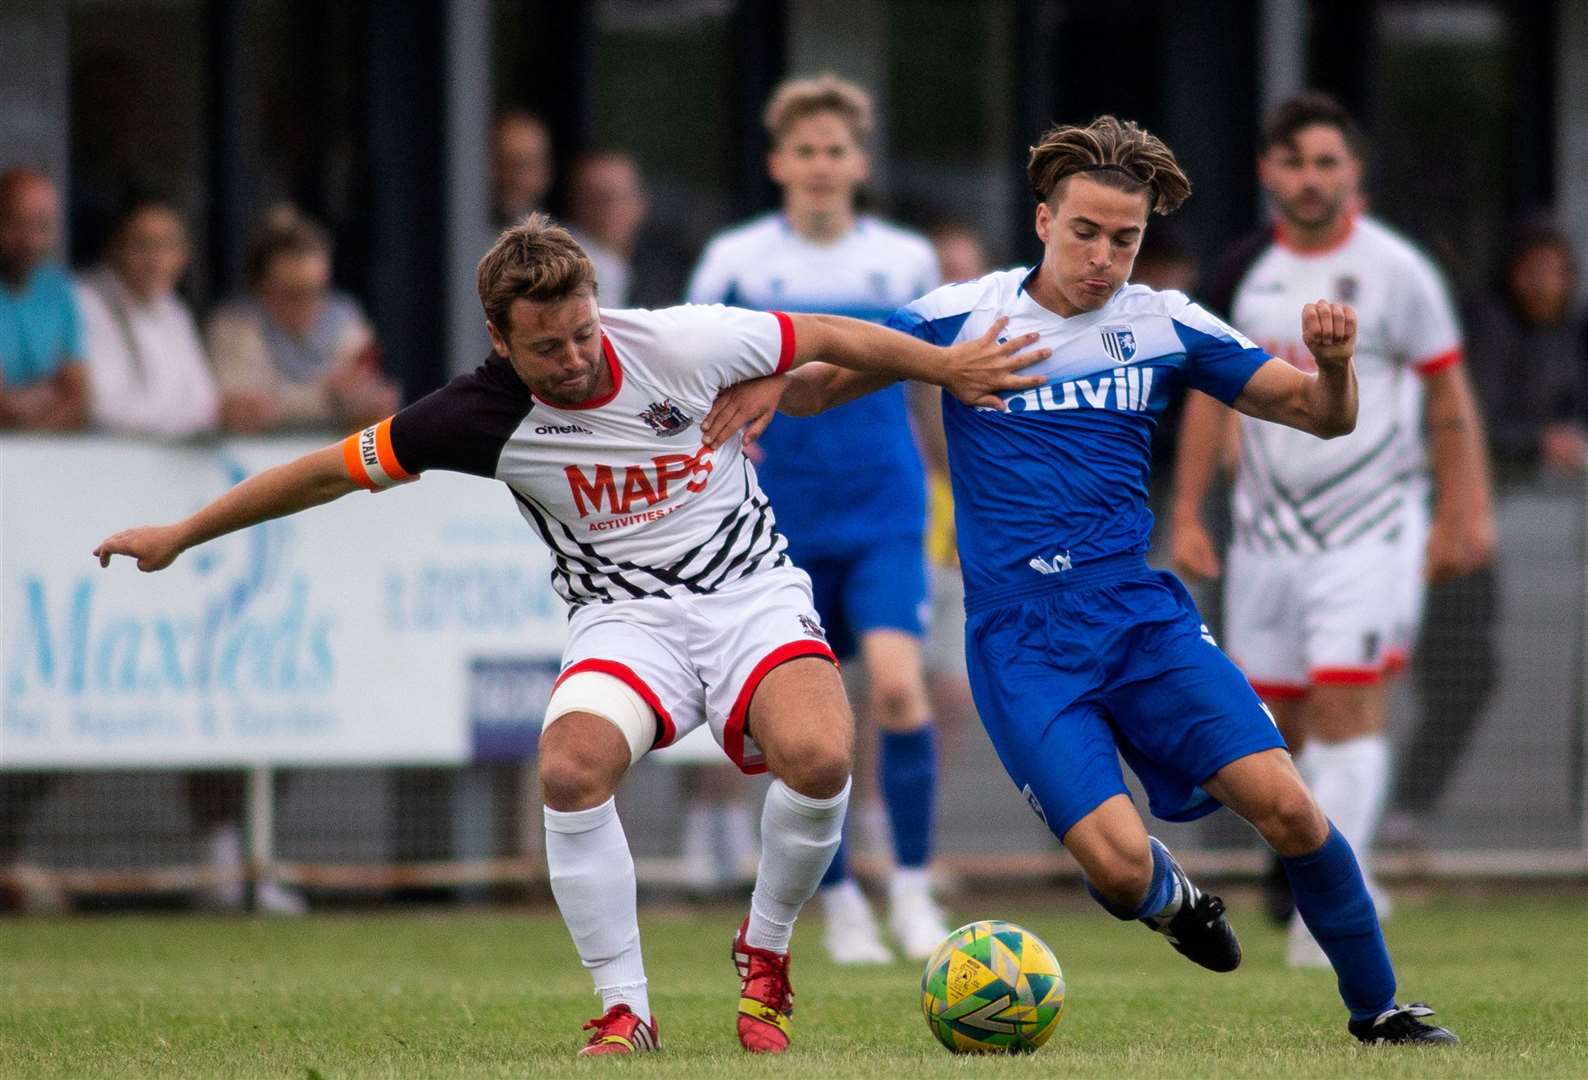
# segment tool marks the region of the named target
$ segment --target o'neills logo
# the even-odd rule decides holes
[[[538,435],[594,434],[592,430],[577,424],[568,425],[544,425],[534,429],[534,433]]]

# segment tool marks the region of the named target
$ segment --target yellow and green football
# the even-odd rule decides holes
[[[1053,1033],[1064,1011],[1065,985],[1060,967],[1052,951],[1035,934],[1015,924],[994,920],[970,923],[949,934],[928,960],[922,979],[922,1009],[934,1037],[953,1053],[1029,1053],[1041,1047]]]

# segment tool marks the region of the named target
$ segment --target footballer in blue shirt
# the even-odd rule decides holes
[[[1199,891],[1162,843],[1149,835],[1124,786],[1121,755],[1142,782],[1153,815],[1187,822],[1225,805],[1250,822],[1280,857],[1295,893],[1297,909],[1334,966],[1351,1033],[1363,1042],[1453,1043],[1453,1033],[1425,1021],[1432,1009],[1397,1003],[1394,970],[1356,857],[1301,781],[1277,728],[1248,682],[1215,643],[1178,578],[1145,563],[1152,517],[1146,507],[1151,430],[1174,394],[1196,387],[1248,415],[1329,438],[1351,432],[1357,417],[1354,311],[1323,299],[1301,310],[1302,339],[1318,365],[1314,375],[1272,357],[1182,295],[1127,283],[1150,213],[1170,213],[1190,194],[1190,184],[1167,145],[1136,125],[1104,115],[1087,126],[1054,127],[1032,148],[1027,171],[1036,200],[1035,229],[1045,248],[1040,264],[938,289],[895,313],[889,324],[931,342],[950,343],[995,329],[1008,336],[1037,332],[1051,357],[1028,370],[1046,380],[1039,388],[1004,395],[1007,411],[944,404],[967,611],[966,648],[973,693],[985,727],[1016,787],[1083,868],[1091,895],[1116,918],[1142,921],[1194,962],[1216,971],[1234,970],[1242,953],[1219,898]],[[818,366],[725,392],[706,424],[708,438],[762,414],[774,394],[795,415],[816,411],[874,390],[886,381]]]
[[[929,719],[921,647],[929,605],[925,554],[926,494],[924,466],[911,425],[903,386],[893,384],[816,417],[776,419],[759,437],[758,477],[772,504],[795,564],[808,573],[826,637],[840,658],[860,657],[869,684],[865,714],[878,728],[878,778],[893,843],[894,866],[889,881],[888,927],[901,950],[911,958],[926,959],[949,931],[931,896],[929,870],[936,781],[935,735]],[[783,208],[723,232],[707,245],[688,287],[689,302],[842,315],[882,323],[900,307],[939,286],[937,255],[926,238],[856,209],[857,195],[868,169],[864,146],[870,127],[871,99],[860,87],[830,74],[787,81],[771,97],[764,120],[772,145],[768,170],[783,192]],[[885,962],[891,959],[866,900],[847,868],[846,849],[841,845],[821,884],[826,946],[835,963]]]

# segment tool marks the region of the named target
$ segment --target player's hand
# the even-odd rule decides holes
[[[1219,579],[1221,572],[1221,566],[1213,541],[1202,523],[1193,516],[1175,517],[1171,529],[1172,538],[1171,549],[1175,568],[1183,574],[1201,579]]]
[[[102,541],[92,552],[102,567],[108,567],[112,555],[123,555],[136,559],[138,569],[145,572],[157,571],[168,567],[185,549],[179,525],[140,527],[116,533]]]
[[[774,417],[788,381],[788,375],[777,374],[748,380],[722,389],[701,423],[701,430],[706,447],[717,448],[727,442],[736,432],[743,430],[745,443],[749,444],[759,437]]]
[[[1321,300],[1304,306],[1302,313],[1302,333],[1304,345],[1316,360],[1320,368],[1344,365],[1352,358],[1356,344],[1357,324],[1356,313],[1350,305]]]
[[[1432,583],[1445,582],[1469,575],[1486,566],[1492,561],[1496,544],[1496,527],[1491,513],[1475,511],[1461,514],[1438,514],[1432,524],[1426,548],[1425,576]]]
[[[968,405],[1007,411],[1007,405],[999,393],[1028,390],[1044,385],[1043,376],[1021,376],[1017,372],[1050,356],[1051,348],[1028,349],[1040,339],[1036,332],[1000,342],[1000,336],[1009,319],[1005,316],[997,319],[982,337],[946,348],[942,377],[935,380],[961,401]]]

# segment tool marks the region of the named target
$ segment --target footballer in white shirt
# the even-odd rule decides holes
[[[1405,661],[1420,617],[1424,581],[1468,574],[1488,561],[1495,542],[1484,438],[1462,359],[1461,333],[1446,288],[1430,260],[1383,224],[1361,213],[1359,134],[1350,116],[1328,97],[1310,92],[1278,105],[1265,125],[1258,170],[1277,217],[1272,236],[1238,250],[1226,272],[1230,321],[1269,351],[1308,371],[1311,361],[1292,327],[1294,304],[1318,295],[1353,304],[1358,312],[1359,419],[1354,433],[1330,442],[1294,438],[1294,431],[1239,419],[1232,541],[1225,574],[1226,645],[1273,711],[1321,805],[1366,865],[1389,784],[1385,676]],[[1234,414],[1200,394],[1188,401],[1180,433],[1173,525],[1176,562],[1183,571],[1208,578],[1221,570],[1200,520],[1200,505]],[[1328,963],[1299,920],[1292,917],[1289,962],[1299,967]],[[1431,468],[1435,498],[1431,525],[1426,502]]]
[[[854,724],[804,574],[794,567],[738,437],[708,443],[700,423],[722,388],[820,358],[886,376],[936,382],[970,404],[1002,409],[1000,392],[1027,389],[1040,381],[1014,372],[1048,355],[1029,334],[1000,342],[1002,322],[974,341],[943,349],[861,320],[690,305],[658,311],[598,309],[593,265],[567,232],[537,213],[504,232],[479,267],[479,288],[494,351],[480,368],[339,443],[248,479],[181,523],[118,532],[95,548],[102,566],[117,554],[133,557],[142,571],[162,570],[187,548],[240,528],[324,503],[361,488],[379,491],[439,468],[500,480],[510,489],[527,523],[553,553],[555,586],[573,610],[562,672],[548,706],[537,758],[545,805],[547,863],[554,896],[604,1007],[581,1054],[631,1053],[660,1047],[640,949],[634,865],[612,796],[623,774],[644,753],[704,724],[740,768],[774,775],[762,812],[763,851],[750,909],[732,948],[740,989],[736,1020],[739,1041],[750,1052],[780,1052],[788,1047],[792,1008],[788,947],[795,918],[814,892],[838,845],[849,789]]]

